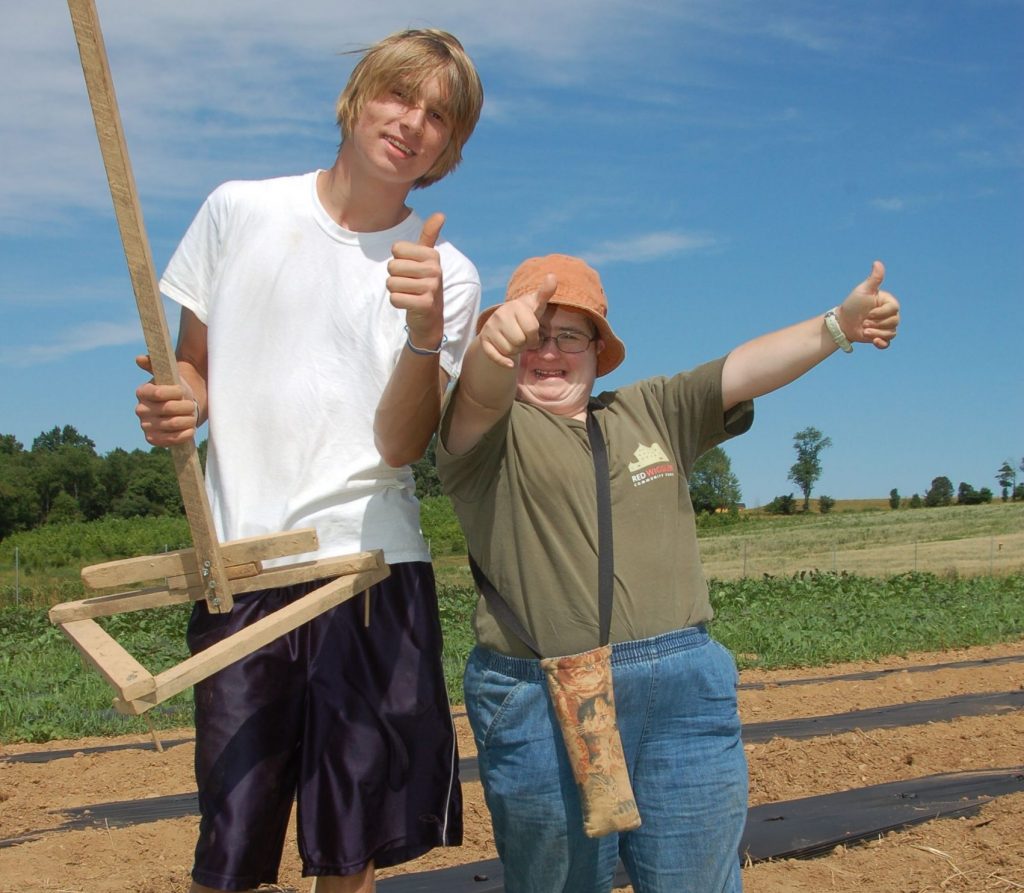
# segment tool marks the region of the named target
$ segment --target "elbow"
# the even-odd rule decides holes
[[[414,464],[425,454],[429,442],[421,445],[387,443],[379,438],[375,438],[376,447],[382,459],[388,467],[397,468]]]
[[[419,458],[410,454],[405,454],[397,452],[392,453],[381,451],[382,458],[387,465],[392,468],[399,468],[404,466],[413,464]]]

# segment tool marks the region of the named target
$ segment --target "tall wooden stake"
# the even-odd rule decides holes
[[[120,117],[113,83],[94,0],[67,0],[69,6],[102,155],[132,284],[156,383],[161,384],[181,384],[170,339]],[[233,605],[233,597],[220,553],[195,442],[191,442],[170,448],[205,588],[205,599],[212,612],[229,611]]]

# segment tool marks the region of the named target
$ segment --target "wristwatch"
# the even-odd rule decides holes
[[[837,346],[847,353],[852,352],[853,348],[850,342],[844,333],[839,323],[837,316],[838,307],[825,312],[824,321],[830,335]]]

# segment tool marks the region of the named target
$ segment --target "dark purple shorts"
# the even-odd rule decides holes
[[[370,626],[363,625],[365,595],[358,595],[195,685],[196,765],[201,821],[193,874],[195,882],[220,890],[246,890],[264,883],[275,883],[293,801],[297,798],[298,845],[305,875],[348,875],[360,872],[370,861],[380,868],[416,858],[435,846],[461,844],[462,821],[457,748],[441,665],[441,632],[432,569],[429,563],[392,564],[390,576],[372,589]],[[193,611],[186,639],[194,654],[317,587],[314,583],[241,595],[230,613],[212,616],[200,602]]]

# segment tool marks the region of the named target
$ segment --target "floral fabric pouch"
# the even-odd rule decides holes
[[[579,654],[541,659],[554,709],[559,723],[581,799],[585,834],[593,838],[632,830],[642,824],[630,780],[617,723],[611,664],[611,645],[605,645]]]

